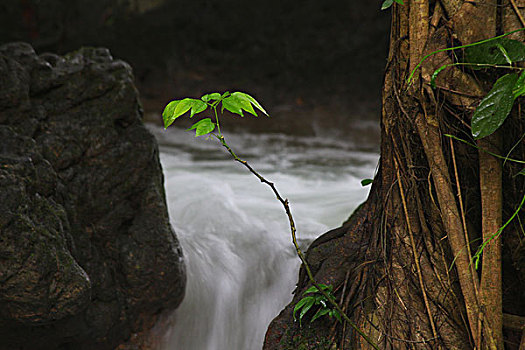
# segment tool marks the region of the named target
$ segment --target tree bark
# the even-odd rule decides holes
[[[496,76],[493,70],[478,72],[454,67],[444,70],[436,80],[437,90],[430,87],[430,77],[436,69],[457,59],[450,51],[433,55],[420,65],[410,85],[406,80],[423,56],[436,50],[479,41],[521,27],[519,16],[523,2],[516,0],[518,11],[513,8],[511,1],[437,1],[405,0],[403,5],[394,4],[392,8],[391,43],[384,79],[381,126],[381,155],[379,167],[368,199],[344,226],[318,239],[309,248],[307,258],[318,281],[333,285],[335,293],[351,318],[383,349],[518,349],[522,335],[516,323],[508,326],[503,322],[525,316],[525,243],[523,226],[525,213],[523,209],[496,240],[484,247],[481,271],[474,270],[471,254],[514,213],[525,193],[525,176],[517,176],[524,164],[500,161],[484,151],[488,151],[515,159],[525,159],[525,144],[522,137],[525,127],[520,101],[498,133],[505,138],[490,137],[479,142],[481,150],[475,149],[470,128],[471,117],[482,96],[488,92]],[[308,284],[301,271],[296,295],[291,304],[272,322],[266,336],[265,349],[369,349],[370,345],[357,334],[327,318],[300,327],[291,320],[291,311]],[[471,145],[451,140],[446,134],[470,141]],[[504,318],[504,312],[515,316]]]

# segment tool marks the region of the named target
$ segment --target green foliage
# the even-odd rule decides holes
[[[469,44],[447,48],[437,50],[430,53],[424,56],[412,71],[407,79],[407,84],[409,85],[412,83],[414,75],[424,61],[430,57],[434,55],[442,52],[453,51],[460,49],[468,49],[477,46],[504,38],[512,34],[517,32],[524,31],[525,28],[521,28],[519,29],[505,33],[501,35]],[[460,64],[463,65],[475,65],[478,63],[455,63],[457,64],[446,65],[448,66],[452,66]],[[482,64],[485,68],[491,65]],[[442,68],[441,66],[438,70]]]
[[[516,82],[513,88],[513,95],[514,99],[515,99],[523,95],[525,95],[525,73],[522,72]]]
[[[215,129],[216,125],[216,124],[212,122],[210,118],[205,118],[196,123],[191,126],[188,130],[192,130],[195,129],[196,131],[196,137],[206,135],[210,133]]]
[[[267,112],[263,108],[254,98],[247,94],[240,92],[235,92],[222,100],[222,110],[226,109],[231,112],[239,115],[243,118],[243,110],[255,116],[258,116],[253,107],[254,106],[265,114],[267,115]]]
[[[363,187],[369,185],[373,183],[373,179],[363,179],[362,181],[361,179],[361,184]]]
[[[401,5],[405,4],[403,2],[403,0],[385,0],[382,5],[381,8],[381,10],[385,10],[389,8],[393,5],[394,2],[399,4]]]
[[[473,116],[472,121],[472,135],[477,139],[485,137],[496,131],[503,123],[512,109],[515,99],[524,94],[525,94],[525,74],[512,73],[504,75],[497,80],[488,94],[482,99]],[[469,47],[465,49],[465,61],[474,65],[469,67],[475,69],[479,69],[479,65],[487,65],[492,66],[507,65],[508,68],[512,68],[513,63],[525,60],[525,44],[519,41],[506,38],[507,37],[500,37],[493,40],[487,41],[479,45]]]
[[[204,102],[200,100],[188,98],[181,100],[176,100],[172,101],[166,106],[164,111],[162,115],[163,116],[165,128],[169,126],[178,118],[183,115],[187,112],[191,110],[190,115],[190,119],[196,114],[200,113],[207,109],[208,105]]]
[[[479,147],[475,144],[468,141],[460,138],[453,135],[448,134],[444,134],[444,136],[448,137],[455,140],[459,141],[468,145],[484,152],[502,160],[507,161],[523,164],[525,164],[525,161],[516,159],[510,158],[506,155],[505,157],[495,153],[491,152]]]
[[[190,118],[205,111],[209,108],[211,108],[215,117],[215,122],[210,118],[203,119],[193,124],[188,130],[196,130],[196,136],[201,136],[210,134],[217,128],[220,136],[220,129],[217,111],[218,104],[221,104],[221,113],[225,109],[244,118],[243,110],[257,117],[254,107],[268,116],[268,114],[260,104],[251,96],[242,92],[233,92],[235,93],[226,92],[222,94],[216,92],[204,95],[199,99],[187,98],[171,101],[165,108],[162,114],[165,128],[169,127],[175,120],[190,111]]]
[[[491,90],[482,100],[473,115],[471,124],[472,130],[472,134],[476,140],[488,136],[497,130],[503,123],[512,109],[515,100],[514,93],[515,86],[518,79],[518,74],[514,73],[504,75],[496,81]]]
[[[408,79],[410,85],[414,74],[424,60],[436,53],[463,48],[465,61],[441,66],[433,72],[430,83],[432,88],[436,88],[435,81],[439,73],[448,67],[462,65],[472,69],[491,68],[522,69],[513,66],[514,62],[525,61],[525,44],[519,41],[505,38],[516,30],[502,35],[470,44],[435,51],[425,56],[411,73]],[[471,124],[472,134],[475,139],[479,139],[491,135],[501,126],[511,112],[515,100],[525,94],[525,72],[520,74],[516,73],[506,74],[497,80],[488,94],[482,99],[473,116]]]
[[[338,310],[332,307],[329,301],[319,290],[316,286],[312,286],[303,293],[304,297],[295,305],[293,313],[294,321],[297,321],[296,313],[300,310],[299,315],[299,323],[301,324],[302,319],[313,306],[318,306],[317,311],[309,322],[313,322],[317,319],[327,314],[330,318],[335,317],[341,323],[341,316]],[[322,290],[326,292],[331,299],[336,300],[332,292],[334,287],[323,284],[319,284]]]
[[[449,67],[453,65],[454,64],[450,65],[450,64],[448,65],[444,65],[439,68],[433,72],[430,83],[432,88],[434,89],[436,88],[436,84],[435,81],[440,72]]]
[[[477,270],[479,266],[479,262],[482,255],[484,249],[486,245],[492,241],[494,239],[498,238],[499,236],[503,231],[518,215],[522,208],[525,203],[525,195],[524,195],[520,204],[516,210],[510,218],[506,221],[504,225],[499,228],[495,233],[491,235],[491,237],[483,242],[473,257],[473,260],[475,265],[475,269]]]
[[[474,64],[503,65],[525,60],[525,44],[520,41],[509,39],[504,37],[485,42],[479,45],[473,46],[466,48],[464,52],[465,58],[465,62]],[[479,67],[471,66],[474,69],[479,69]]]
[[[208,102],[213,100],[218,101],[221,99],[221,94],[219,93],[212,93],[210,94],[206,94],[201,97],[201,100],[205,102]]]
[[[277,199],[283,206],[289,220],[292,240],[298,256],[301,260],[311,282],[315,285],[320,286],[321,290],[316,287],[309,288],[304,294],[312,294],[299,301],[300,305],[295,307],[294,312],[302,308],[299,320],[315,305],[319,305],[319,309],[312,318],[312,322],[316,319],[326,315],[334,317],[341,323],[341,317],[374,348],[379,350],[378,346],[362,331],[352,321],[342,310],[335,300],[330,286],[316,284],[315,280],[306,259],[299,246],[297,240],[294,221],[289,207],[288,200],[283,198],[274,185],[252,168],[248,163],[237,156],[227,143],[220,129],[219,115],[216,108],[221,104],[221,113],[226,110],[244,117],[243,111],[256,116],[255,108],[268,116],[268,114],[260,104],[250,95],[240,92],[226,92],[221,95],[216,92],[203,95],[199,100],[190,98],[172,101],[166,106],[162,114],[165,128],[169,126],[179,117],[190,111],[190,118],[211,108],[215,119],[205,118],[193,124],[189,130],[196,130],[196,136],[213,135],[230,154],[234,160],[242,164],[263,183],[267,184],[271,188]],[[217,134],[212,132],[217,128]]]
[[[505,38],[510,34],[525,30],[525,27],[496,37],[465,45],[437,50],[423,57],[410,74],[406,83],[410,85],[417,70],[426,59],[435,54],[442,52],[464,49],[464,61],[445,65],[440,67],[432,73],[431,82],[432,88],[436,88],[435,81],[439,73],[448,67],[462,65],[471,69],[496,68],[519,70],[521,73],[508,73],[498,78],[487,95],[483,98],[473,114],[471,125],[472,136],[477,140],[493,134],[503,123],[511,112],[515,100],[521,96],[525,95],[525,69],[515,66],[516,62],[525,61],[525,43]],[[525,203],[525,195],[515,212],[498,230],[482,243],[473,257],[473,261],[477,270],[485,246],[500,235],[503,231],[520,212]],[[500,159],[520,163],[525,163],[525,161],[507,158],[480,148],[476,145],[452,135],[444,135],[467,144]],[[525,168],[514,176],[525,175]]]

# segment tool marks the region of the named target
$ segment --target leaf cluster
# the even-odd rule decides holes
[[[219,121],[216,107],[221,106],[221,113],[227,110],[244,118],[244,111],[256,117],[257,117],[256,108],[268,117],[268,114],[262,106],[251,96],[242,92],[226,92],[222,94],[216,92],[203,95],[200,99],[189,98],[185,98],[181,100],[173,100],[166,106],[162,114],[165,128],[169,127],[176,119],[188,113],[190,118],[211,109],[215,118],[204,118],[192,125],[188,130],[195,130],[197,136],[207,135],[213,132],[217,126],[220,135]]]
[[[476,140],[493,134],[503,123],[511,112],[515,100],[519,97],[525,95],[525,73],[522,68],[516,67],[514,63],[525,61],[525,43],[504,37],[512,32],[503,35],[466,45],[436,51],[426,56],[422,61],[431,55],[440,52],[460,49],[464,49],[464,58],[463,62],[444,65],[435,70],[430,81],[431,87],[436,88],[435,81],[439,73],[448,67],[462,65],[474,70],[490,68],[499,68],[516,70],[520,73],[509,73],[502,76],[496,81],[487,95],[483,98],[473,114],[471,123],[472,135]],[[413,71],[408,79],[410,83]]]
[[[505,74],[496,81],[487,95],[482,99],[473,116],[471,124],[473,138],[478,139],[488,136],[497,130],[503,123],[510,113],[512,109],[514,102],[517,98],[525,94],[525,71],[520,73],[513,73]],[[504,37],[470,47],[465,50],[465,62],[472,64],[471,68],[477,69],[481,65],[487,65],[492,66],[503,65],[507,68],[513,68],[515,62],[525,61],[525,44],[520,41],[510,39]]]
[[[335,317],[341,323],[341,316],[338,310],[332,307],[330,303],[324,295],[320,293],[320,292],[316,286],[312,286],[306,290],[303,294],[304,297],[295,305],[293,312],[294,321],[297,321],[296,313],[300,310],[299,315],[299,323],[301,324],[302,319],[313,306],[318,306],[317,311],[309,322],[313,322],[317,319],[327,314],[330,318]],[[333,294],[333,287],[325,284],[319,284],[322,290],[326,292],[332,300],[336,300]]]

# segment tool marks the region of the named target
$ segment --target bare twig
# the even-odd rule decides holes
[[[317,289],[330,303],[340,314],[347,323],[359,334],[365,339],[367,343],[375,349],[379,350],[379,347],[373,342],[371,338],[362,331],[348,316],[339,305],[316,281],[304,254],[300,248],[297,240],[296,227],[290,208],[288,199],[282,197],[273,183],[269,181],[251,167],[248,162],[238,157],[226,142],[222,134],[213,134],[227,151],[229,152],[233,159],[243,165],[255,176],[263,183],[269,186],[277,199],[282,205],[288,218],[289,222],[293,245],[294,245],[296,252],[304,267],[310,281]]]

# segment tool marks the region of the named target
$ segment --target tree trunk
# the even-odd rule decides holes
[[[486,245],[478,271],[472,262],[472,257],[482,242],[495,233],[515,212],[525,194],[525,176],[516,176],[525,165],[508,161],[502,161],[482,150],[525,161],[524,122],[519,99],[508,119],[494,135],[478,142],[479,151],[471,137],[470,122],[474,110],[500,73],[493,70],[475,71],[453,67],[445,69],[436,80],[437,89],[430,88],[430,77],[436,69],[455,60],[450,51],[432,55],[417,69],[411,84],[407,84],[407,78],[425,55],[439,49],[471,43],[522,27],[525,1],[511,0],[460,1],[456,0],[425,1],[421,0],[405,0],[403,5],[393,4],[390,50],[384,80],[381,128],[381,160],[369,197],[344,226],[322,236],[310,246],[307,257],[319,283],[332,284],[342,306],[359,327],[383,349],[519,349],[525,324],[525,210],[521,210],[499,237]],[[294,300],[271,324],[266,336],[265,349],[368,349],[372,347],[346,324],[338,324],[326,317],[313,323],[303,322],[302,327],[293,322],[291,312],[308,284],[302,270]],[[469,141],[469,145],[446,136],[451,135]],[[523,40],[523,32],[513,34],[513,39]]]

